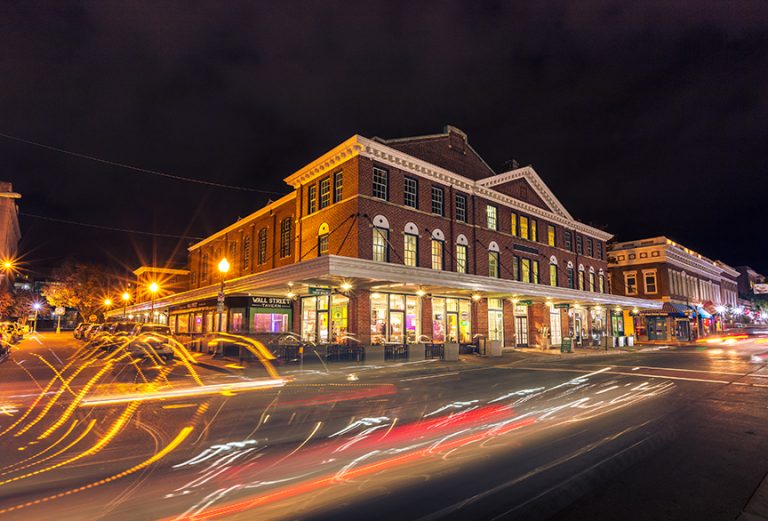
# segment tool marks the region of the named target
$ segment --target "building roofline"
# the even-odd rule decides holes
[[[279,199],[269,204],[228,226],[220,230],[200,241],[188,247],[188,251],[192,251],[199,248],[212,241],[217,239],[222,236],[259,217],[276,207],[285,203],[296,197],[296,192],[292,191]]]
[[[191,270],[183,269],[169,268],[163,267],[145,266],[141,266],[133,271],[134,275],[139,276],[144,273],[148,272],[155,273],[171,274],[176,275],[188,275]]]

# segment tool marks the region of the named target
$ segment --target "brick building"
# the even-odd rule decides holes
[[[609,256],[611,284],[614,293],[628,296],[657,300],[663,303],[662,310],[643,310],[631,317],[637,336],[640,340],[674,340],[685,341],[723,329],[725,311],[737,306],[737,283],[738,271],[722,262],[709,259],[665,237],[656,237],[647,239],[613,244],[609,246]],[[625,315],[626,323],[630,317]]]
[[[609,294],[605,243],[612,235],[574,220],[530,165],[496,174],[474,150],[463,132],[450,126],[441,134],[389,140],[355,135],[285,179],[294,191],[189,248],[189,291],[156,299],[155,306],[179,333],[199,334],[221,330],[257,334],[270,334],[294,331],[308,341],[323,343],[359,342],[364,345],[399,344],[421,341],[473,343],[479,335],[507,346],[559,346],[563,336],[575,336],[579,341],[599,343],[603,334],[620,334],[620,330],[609,331],[611,315],[623,307],[661,307],[654,302]],[[131,306],[135,313],[146,313],[146,304]],[[229,270],[220,271],[217,264],[226,257]],[[223,308],[216,300],[224,281]]]

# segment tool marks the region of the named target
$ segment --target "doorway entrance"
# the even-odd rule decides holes
[[[516,347],[528,347],[528,318],[524,316],[516,316],[515,319]]]
[[[552,346],[557,346],[561,345],[562,341],[562,330],[561,313],[559,309],[557,310],[552,310],[550,314],[550,322],[551,340],[550,342]]]

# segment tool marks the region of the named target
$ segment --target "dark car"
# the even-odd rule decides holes
[[[112,323],[108,334],[105,334],[100,337],[100,348],[107,351],[111,351],[123,344],[127,344],[128,339],[132,336],[137,325],[135,322],[115,322],[117,323]]]

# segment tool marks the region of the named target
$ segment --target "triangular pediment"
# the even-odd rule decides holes
[[[571,215],[549,189],[532,167],[528,166],[479,180],[477,184],[553,213],[569,220],[574,220]]]

